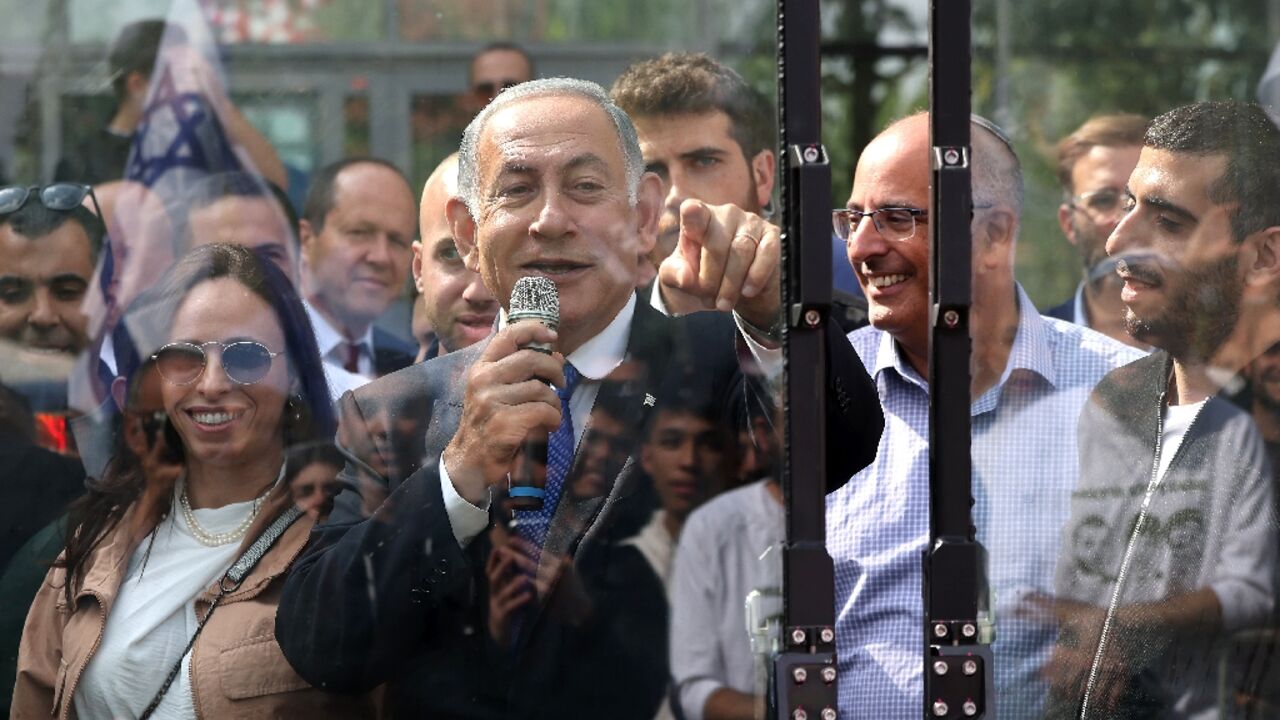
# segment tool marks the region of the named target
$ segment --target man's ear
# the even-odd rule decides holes
[[[641,177],[637,191],[635,213],[637,228],[638,245],[637,249],[640,256],[646,256],[651,252],[657,241],[658,225],[662,213],[664,197],[660,178],[652,172],[645,172]]]
[[[973,227],[974,252],[980,256],[979,267],[994,268],[1011,265],[1014,259],[1016,223],[1013,213],[1002,207],[997,206],[979,214]]]
[[[1063,202],[1058,209],[1058,221],[1063,234],[1071,245],[1078,245],[1073,218],[1073,208],[1069,205]]]
[[[1280,278],[1280,226],[1272,226],[1253,234],[1254,241],[1252,245],[1253,251],[1249,259],[1246,277],[1246,282],[1252,285],[1268,285],[1276,283]]]
[[[423,294],[422,279],[422,262],[423,244],[421,240],[414,240],[411,245],[412,253],[411,269],[414,286],[419,294]]]
[[[773,151],[766,149],[756,154],[750,161],[750,168],[755,183],[758,206],[762,208],[766,207],[771,199],[776,177],[776,159]]]
[[[110,393],[118,409],[122,411],[125,410],[127,383],[126,377],[118,376],[112,380],[110,388]]]
[[[479,261],[476,234],[476,224],[462,198],[455,196],[449,199],[446,204],[446,213],[457,250],[462,258],[466,267],[473,272],[479,272]]]

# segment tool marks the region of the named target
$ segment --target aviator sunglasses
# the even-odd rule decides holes
[[[270,371],[273,359],[283,353],[272,352],[264,345],[255,341],[237,341],[229,342],[211,341],[203,343],[177,342],[164,345],[151,356],[161,377],[170,384],[184,386],[193,383],[201,376],[207,365],[207,355],[205,348],[211,345],[221,347],[221,365],[227,377],[239,385],[251,385],[263,379]]]
[[[0,216],[19,211],[34,196],[45,208],[57,211],[69,211],[81,206],[86,195],[90,198],[97,217],[102,220],[103,215],[92,186],[74,183],[55,183],[44,187],[36,186],[8,186],[0,188]]]

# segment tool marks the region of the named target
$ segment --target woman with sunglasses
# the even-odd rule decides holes
[[[52,568],[30,611],[23,635],[13,705],[14,717],[360,717],[374,714],[368,697],[330,694],[310,687],[288,665],[274,637],[276,607],[287,569],[303,548],[314,519],[294,506],[286,479],[290,447],[331,439],[335,423],[314,337],[298,295],[279,269],[240,246],[210,245],[194,249],[133,305],[123,320],[134,343],[148,358],[140,372],[157,372],[165,418],[160,431],[181,462],[182,473],[158,481],[129,453],[114,457],[103,477],[71,511],[67,546]]]

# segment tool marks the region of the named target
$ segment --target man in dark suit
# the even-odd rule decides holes
[[[681,241],[659,270],[659,281],[720,311],[668,319],[635,297],[636,267],[655,242],[662,199],[658,177],[645,172],[633,125],[595,84],[557,79],[529,82],[499,95],[468,127],[460,153],[459,194],[447,206],[460,254],[498,298],[507,299],[517,278],[537,274],[557,283],[561,323],[555,332],[535,323],[505,323],[485,341],[377,381],[342,398],[340,442],[350,455],[334,510],[294,568],[281,601],[276,631],[287,658],[307,681],[332,689],[359,691],[390,682],[389,709],[402,717],[651,717],[667,681],[656,643],[641,647],[615,611],[628,588],[610,576],[610,559],[640,498],[634,446],[651,413],[682,387],[697,382],[726,423],[748,428],[749,417],[771,417],[779,368],[779,230],[740,208],[688,201],[681,210]],[[873,385],[835,327],[830,328],[829,485],[837,486],[873,457],[884,422]],[[506,487],[527,436],[549,437],[545,509],[509,513],[493,489]],[[553,355],[522,348],[531,342],[554,344]],[[757,364],[767,369],[763,378],[742,371]],[[611,452],[587,452],[598,442],[610,444]],[[740,365],[739,352],[756,358]]]
[[[416,203],[408,181],[395,165],[373,158],[350,158],[328,165],[317,173],[307,196],[299,226],[302,290],[324,360],[367,378],[379,377],[412,364],[416,350],[409,342],[373,325],[375,320],[392,304],[404,287],[412,258],[411,245],[417,233]]]

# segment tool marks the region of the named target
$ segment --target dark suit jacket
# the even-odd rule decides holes
[[[772,405],[756,380],[744,374],[738,360],[736,329],[728,316],[708,312],[673,320],[638,302],[628,344],[628,360],[602,384],[592,412],[591,427],[605,413],[631,432],[627,448],[595,475],[606,482],[576,484],[593,434],[584,437],[542,551],[542,558],[572,557],[574,582],[560,581],[540,599],[513,646],[500,647],[487,636],[488,590],[484,562],[500,532],[492,528],[462,549],[455,540],[441,497],[438,457],[458,428],[467,371],[488,341],[383,378],[342,398],[340,440],[351,459],[340,477],[344,488],[328,521],[315,529],[308,549],[294,566],[280,603],[276,632],[287,658],[304,679],[330,689],[361,691],[389,681],[391,711],[399,717],[599,717],[648,719],[666,684],[665,666],[646,651],[628,651],[636,642],[614,618],[628,587],[610,580],[613,557],[629,528],[614,519],[635,515],[641,497],[634,444],[650,413],[676,394],[695,389],[719,409],[725,421],[745,429],[755,410],[770,414]],[[831,485],[837,486],[873,458],[884,421],[874,387],[834,323],[828,336],[833,364],[829,408]],[[588,595],[588,609],[573,600]]]
[[[1075,302],[1075,295],[1074,293],[1063,302],[1043,312],[1043,315],[1063,320],[1069,322],[1074,322]]]
[[[417,349],[398,336],[375,326],[373,330],[373,347],[375,374],[380,377],[393,373],[412,364],[417,354]]]

